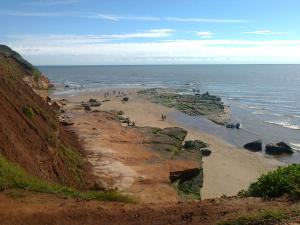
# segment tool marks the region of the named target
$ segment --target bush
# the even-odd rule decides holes
[[[34,112],[31,107],[25,106],[23,108],[22,106],[22,111],[24,115],[31,119],[34,118],[35,115]]]
[[[244,197],[252,197],[275,198],[280,197],[284,195],[288,195],[294,199],[300,199],[300,164],[294,164],[286,167],[280,167],[274,171],[268,173],[263,175],[259,178],[257,182],[251,184],[247,190],[240,191],[238,195]]]
[[[135,202],[130,197],[121,194],[117,192],[99,192],[93,191],[85,192],[81,192],[73,188],[54,183],[51,183],[40,179],[40,178],[30,175],[21,167],[8,161],[0,153],[0,190],[10,189],[10,188],[27,190],[30,191],[45,193],[53,194],[60,197],[74,197],[86,200],[99,200],[108,201],[131,202]]]

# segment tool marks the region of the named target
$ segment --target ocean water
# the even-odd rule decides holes
[[[281,156],[279,160],[289,163],[300,163],[300,118],[300,65],[166,65],[162,66],[40,66],[39,69],[44,73],[60,88],[65,84],[69,85],[70,89],[58,88],[53,94],[66,95],[72,95],[81,91],[92,91],[102,88],[112,87],[119,88],[133,87],[138,88],[163,87],[174,88],[186,92],[190,92],[196,88],[203,92],[209,91],[209,93],[220,96],[226,104],[230,105],[232,121],[239,121],[242,125],[242,130],[233,130],[218,126],[202,118],[189,116],[178,113],[172,116],[182,123],[189,123],[197,129],[203,130],[219,136],[230,143],[240,146],[249,141],[262,139],[264,143],[285,141],[293,147],[296,153],[291,156]]]

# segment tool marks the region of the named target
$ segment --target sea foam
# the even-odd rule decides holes
[[[300,126],[299,125],[291,124],[287,122],[277,121],[264,121],[267,123],[273,124],[285,127],[286,128],[292,129],[295,130],[300,130]]]

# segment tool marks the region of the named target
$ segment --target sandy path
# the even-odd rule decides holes
[[[247,187],[250,183],[254,181],[263,173],[277,167],[280,163],[274,159],[267,158],[260,153],[254,153],[239,149],[223,141],[216,137],[206,133],[194,130],[189,127],[182,126],[188,131],[188,135],[187,139],[200,139],[208,143],[213,152],[209,157],[204,158],[204,184],[201,193],[203,199],[210,198],[219,197],[223,195],[234,195],[239,191]],[[151,126],[163,128],[173,126],[180,126],[176,122],[171,120],[163,121],[160,120],[161,113],[166,114],[168,119],[168,114],[175,110],[163,106],[142,100],[135,95],[133,90],[129,90],[130,102],[123,104],[119,98],[114,96],[109,97],[110,101],[103,103],[100,110],[123,110],[127,116],[139,126]],[[90,97],[94,97],[100,100],[104,99],[102,91],[97,93],[87,94],[80,96],[72,97],[71,100],[80,102],[80,101],[89,99]]]

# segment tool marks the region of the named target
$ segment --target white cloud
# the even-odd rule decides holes
[[[167,64],[190,63],[300,63],[300,40],[277,40],[263,41],[241,40],[174,40],[154,42],[129,42],[123,43],[101,42],[103,39],[97,40],[98,37],[93,35],[88,36],[62,37],[58,36],[51,37],[56,41],[51,41],[47,38],[41,39],[39,38],[33,39],[29,42],[19,39],[7,44],[18,51],[35,64],[82,64],[86,65],[93,64]]]
[[[6,10],[0,10],[0,15],[8,16],[25,17],[59,17],[63,16],[76,17],[84,18],[97,19],[106,20],[115,22],[124,20],[131,21],[162,21],[181,22],[204,23],[248,23],[252,21],[241,20],[225,19],[203,18],[192,18],[170,17],[166,17],[140,16],[135,16],[129,15],[129,16],[109,14],[97,13],[89,12],[85,13],[79,12],[50,12],[28,11]],[[51,5],[60,4],[69,4],[74,3],[79,1],[66,0],[64,1],[57,1],[35,2],[31,2],[31,4]]]
[[[71,46],[83,44],[97,44],[106,42],[110,42],[116,40],[132,39],[139,38],[165,38],[170,36],[176,31],[172,29],[153,29],[151,30],[146,30],[142,32],[131,33],[117,34],[92,35],[62,35],[58,34],[42,35],[9,35],[8,37],[11,41],[12,44],[16,44],[26,46],[33,46],[39,43],[44,46],[56,46],[58,45]]]
[[[32,12],[26,11],[28,12],[23,11],[5,10],[0,10],[0,15],[8,16],[25,17],[52,17],[67,16],[71,16],[75,14],[68,12]]]
[[[201,32],[196,32],[197,35],[204,39],[212,38],[213,34],[212,32],[208,31],[199,31]]]
[[[83,16],[89,18],[100,19],[114,21],[127,20],[144,21],[154,21],[159,20],[161,19],[157,17],[141,16],[122,16],[118,15],[102,14],[93,14],[95,15],[91,15]]]
[[[65,5],[72,4],[80,2],[79,0],[42,0],[38,1],[31,1],[30,3],[30,1],[23,3],[27,5],[42,6],[48,6],[61,5]]]
[[[263,35],[285,35],[290,33],[288,32],[276,32],[269,30],[255,30],[257,31],[243,32],[244,34],[248,34]]]
[[[190,18],[172,17],[168,17],[164,19],[168,21],[179,22],[186,22],[203,23],[248,23],[252,21],[242,20],[227,19],[223,19],[205,18]]]

